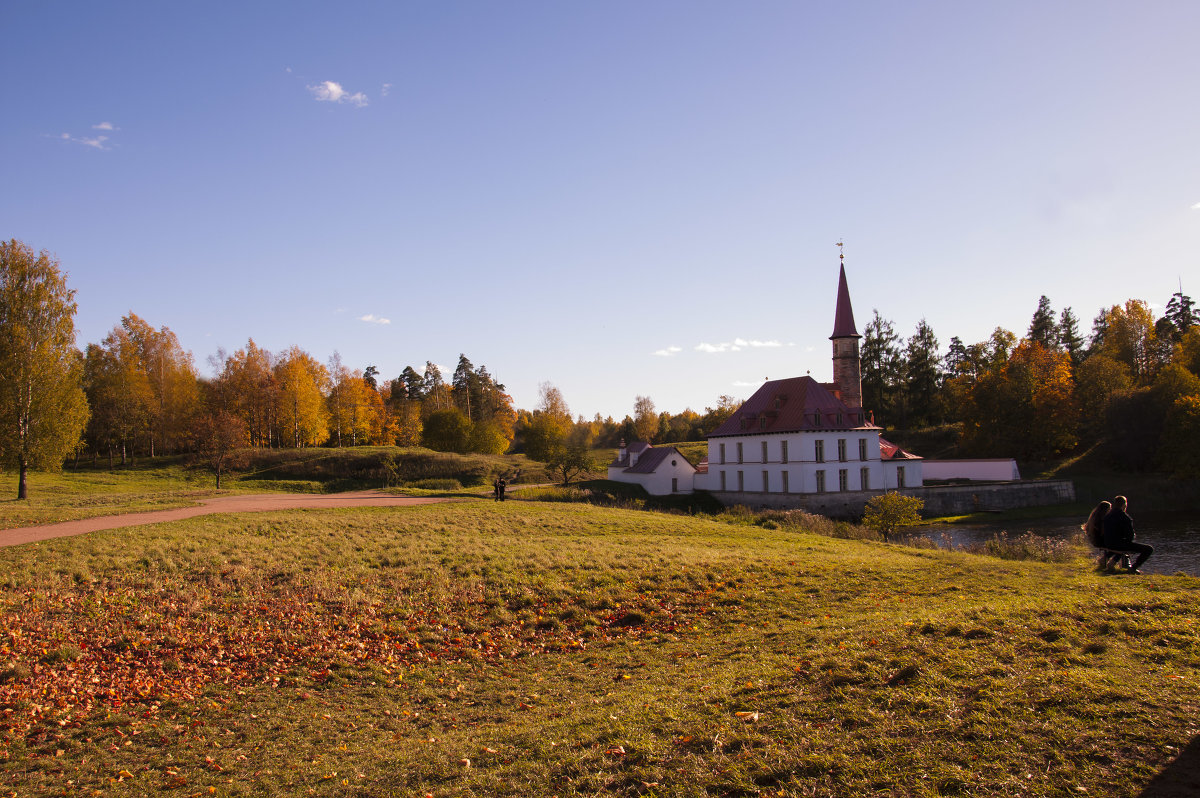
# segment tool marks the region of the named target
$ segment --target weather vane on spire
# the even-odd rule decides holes
[[[836,244],[839,248],[839,257],[840,261],[844,262],[843,242],[840,241]]]

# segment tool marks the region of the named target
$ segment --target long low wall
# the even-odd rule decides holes
[[[1074,483],[1069,480],[1031,480],[901,489],[900,493],[925,500],[923,515],[928,516],[953,515],[984,511],[997,511],[1032,506],[1067,504],[1075,501]],[[883,491],[852,491],[815,494],[797,494],[750,492],[712,492],[713,496],[725,506],[742,505],[756,509],[799,509],[833,518],[860,519],[866,502]]]

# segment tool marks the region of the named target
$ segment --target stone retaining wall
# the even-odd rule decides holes
[[[967,485],[937,486],[901,489],[899,493],[924,499],[924,516],[956,515],[982,511],[997,511],[1032,506],[1067,504],[1075,501],[1074,483],[1069,480],[1030,480],[1024,481],[981,483]],[[857,519],[861,517],[865,503],[884,491],[855,491],[814,494],[797,494],[750,492],[725,492],[715,491],[711,494],[725,506],[743,505],[755,509],[799,509],[833,518]]]

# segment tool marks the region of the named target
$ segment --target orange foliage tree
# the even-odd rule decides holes
[[[1032,458],[1047,458],[1069,450],[1077,443],[1078,414],[1069,354],[1023,340],[1013,351],[1003,367],[984,374],[971,389],[964,420],[963,442],[972,452]]]

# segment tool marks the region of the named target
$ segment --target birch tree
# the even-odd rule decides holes
[[[69,288],[56,260],[44,250],[36,255],[30,247],[14,239],[0,244],[0,461],[18,471],[17,499],[27,499],[27,471],[31,468],[60,469],[64,458],[78,445],[89,414],[82,386],[83,361],[75,345],[75,292]]]

